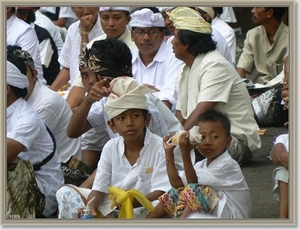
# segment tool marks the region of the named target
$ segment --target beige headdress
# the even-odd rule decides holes
[[[200,33],[206,34],[210,34],[212,33],[212,29],[210,23],[206,22],[202,17],[199,12],[188,7],[176,7],[171,13],[167,12],[166,12],[171,20],[173,21],[173,24],[176,29],[183,30],[188,30]]]
[[[148,103],[145,94],[149,93],[153,93],[159,91],[158,89],[153,86],[144,84],[145,85],[139,85],[134,79],[130,77],[122,76],[123,77],[118,77],[114,79],[110,82],[110,87],[109,89],[110,93],[107,99],[107,101],[104,107],[106,112],[109,119],[111,119],[117,116],[123,112],[129,109],[143,109],[148,110]]]

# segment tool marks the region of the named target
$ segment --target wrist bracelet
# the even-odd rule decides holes
[[[85,35],[89,35],[89,32],[80,30],[80,34],[81,36]]]

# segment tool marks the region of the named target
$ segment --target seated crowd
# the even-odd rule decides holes
[[[84,218],[88,209],[92,218],[189,218],[193,215],[203,218],[223,218],[232,219],[251,218],[252,204],[249,188],[240,167],[249,163],[262,144],[258,131],[260,125],[281,125],[288,120],[289,91],[288,26],[282,22],[286,7],[254,7],[251,12],[253,21],[257,26],[247,32],[243,51],[236,61],[236,33],[221,17],[222,7],[85,7],[40,7],[45,8],[21,7],[7,7],[7,59],[6,63],[7,107],[7,167],[6,216],[17,215],[21,218],[58,218],[65,219]],[[275,164],[280,165],[274,172],[274,196],[280,200],[280,218],[288,218],[288,183],[289,135],[278,136],[270,156]],[[251,79],[252,71],[257,71],[258,75]],[[67,19],[72,22],[66,25]]]

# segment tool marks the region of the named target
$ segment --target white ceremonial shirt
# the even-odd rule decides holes
[[[97,171],[92,189],[93,190],[109,194],[108,186],[114,186],[125,190],[132,189],[136,189],[146,195],[156,190],[167,192],[171,186],[166,171],[166,166],[165,155],[162,143],[162,138],[152,133],[147,128],[144,143],[144,147],[140,150],[140,155],[135,164],[131,165],[124,153],[125,151],[124,140],[121,136],[109,140],[104,147],[98,164]]]
[[[34,61],[35,67],[38,73],[37,75],[38,81],[42,84],[46,85],[46,81],[43,76],[43,69],[41,64],[41,60],[39,48],[39,41],[36,34],[35,30],[28,24],[22,20],[18,18],[13,14],[8,20],[7,18],[6,36],[7,34],[6,41],[7,45],[15,45],[19,46],[24,50],[28,52],[32,57]]]
[[[52,37],[56,45],[58,51],[58,55],[60,55],[63,45],[64,42],[63,41],[61,35],[59,31],[53,22],[46,16],[39,11],[41,10],[36,10],[35,12],[36,20],[35,19],[34,23],[41,27],[46,28],[49,33]]]
[[[217,51],[212,51],[205,54],[201,54],[196,57],[191,67],[185,66],[179,81],[179,97],[177,105],[177,110],[181,111],[182,116],[187,119],[194,110],[199,102],[217,102],[215,109],[227,114],[231,124],[231,134],[240,140],[253,151],[257,150],[261,145],[261,141],[257,132],[257,124],[254,118],[249,95],[245,84],[233,66]],[[246,135],[246,141],[243,136]]]
[[[211,24],[212,28],[218,30],[219,32],[224,38],[225,39],[230,50],[232,61],[232,63],[236,64],[236,36],[235,32],[232,27],[231,27],[224,21],[218,17],[217,17],[213,19]]]
[[[79,56],[81,48],[80,22],[80,20],[79,20],[75,22],[74,22],[68,29],[63,48],[60,55],[59,56],[58,60],[60,64],[64,67],[69,69],[70,75],[70,83],[71,87],[72,87],[77,76],[80,75],[79,66]],[[93,27],[88,36],[90,40],[104,33],[103,32],[100,22],[100,18],[98,14],[98,16],[95,24]]]
[[[233,219],[240,218],[251,218],[251,208],[252,204],[249,189],[239,165],[230,155],[227,150],[214,160],[207,166],[207,158],[195,164],[194,167],[198,180],[198,184],[203,185],[209,186],[216,192],[220,195],[220,199],[218,204],[217,217],[222,218],[229,218]],[[184,184],[187,185],[187,180],[184,171],[180,171],[180,176]]]
[[[227,60],[233,65],[234,65],[235,61],[233,61],[233,60],[230,49],[225,39],[217,29],[212,28],[212,39],[217,43],[216,46],[216,50],[220,52],[226,59]]]
[[[58,93],[52,90],[45,86],[36,83],[33,91],[27,101],[32,107],[39,115],[44,122],[49,128],[53,134],[56,140],[57,147],[57,151],[60,161],[64,163],[68,161],[70,157],[74,155],[79,159],[81,159],[81,138],[69,138],[66,131],[70,120],[73,113],[69,105],[63,97]]]
[[[23,152],[19,153],[18,157],[26,161],[30,161],[33,165],[42,162],[53,150],[53,142],[48,132],[44,123],[39,116],[25,100],[20,98],[7,108],[7,137],[16,141],[25,146]],[[40,190],[46,196],[46,205],[43,214],[47,216],[51,215],[56,210],[57,206],[55,193],[64,183],[64,179],[63,174],[60,168],[61,163],[56,152],[49,162],[41,167],[41,169],[35,172],[37,184]]]
[[[164,42],[162,42],[159,49],[156,54],[151,63],[147,66],[145,66],[141,59],[138,51],[132,52],[132,69],[133,77],[140,85],[144,83],[156,86],[161,91],[153,94],[161,100],[169,101],[172,105],[172,110],[175,114],[175,110],[178,97],[178,80],[179,76],[184,64],[181,60],[177,59],[172,51],[168,49],[168,45]]]

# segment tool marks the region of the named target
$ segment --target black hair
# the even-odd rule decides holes
[[[94,72],[99,75],[106,76],[116,77],[121,76],[127,76],[132,77],[132,56],[131,51],[127,45],[123,42],[115,38],[109,38],[107,39],[95,41],[90,49],[86,49],[87,54],[89,57],[93,55],[98,58],[99,62],[97,63],[104,69],[102,73]]]
[[[286,7],[265,7],[266,12],[267,10],[271,10],[272,8],[273,12],[273,15],[276,20],[280,22],[281,22],[283,16],[286,10]]]
[[[198,124],[199,122],[212,121],[220,121],[226,132],[227,137],[228,136],[231,136],[231,124],[229,119],[227,115],[215,109],[210,109],[212,110],[206,110],[198,119]]]
[[[26,15],[24,14],[28,13],[26,20],[24,20],[25,22],[29,24],[35,21],[36,19],[35,12],[33,10],[29,10],[25,9],[27,10],[21,10],[23,9],[19,10],[18,8],[17,13],[19,15]]]
[[[214,18],[209,17],[211,18],[207,21],[206,18],[205,19],[203,15],[208,14],[207,12],[197,7],[195,7],[195,10],[199,12],[201,16],[206,22],[210,23],[211,25],[211,23],[213,19]]]
[[[215,13],[216,17],[220,17],[220,16],[223,12],[223,7],[212,7]]]
[[[144,109],[140,109],[144,118],[145,119],[146,119],[149,112],[147,111],[149,110]],[[114,119],[113,117],[111,120],[111,122],[114,124],[113,118]]]
[[[20,89],[20,88],[10,85],[11,89],[15,95],[19,98],[23,98],[27,96],[26,95],[28,94],[27,88]]]
[[[164,27],[156,27],[154,28],[159,28],[157,29],[161,32],[167,28]],[[132,31],[136,28],[138,27],[132,27],[132,29],[131,27]]]
[[[15,65],[20,71],[20,72],[26,76],[27,72],[26,65],[24,62],[24,59],[14,54],[14,51],[18,49],[23,49],[19,46],[15,46],[9,45],[7,47],[7,61],[8,61]]]
[[[216,49],[216,43],[212,38],[211,34],[205,34],[192,31],[188,30],[179,30],[177,34],[177,36],[180,42],[184,45],[188,45],[188,50],[192,55],[196,57],[200,54],[204,54],[208,52]]]

